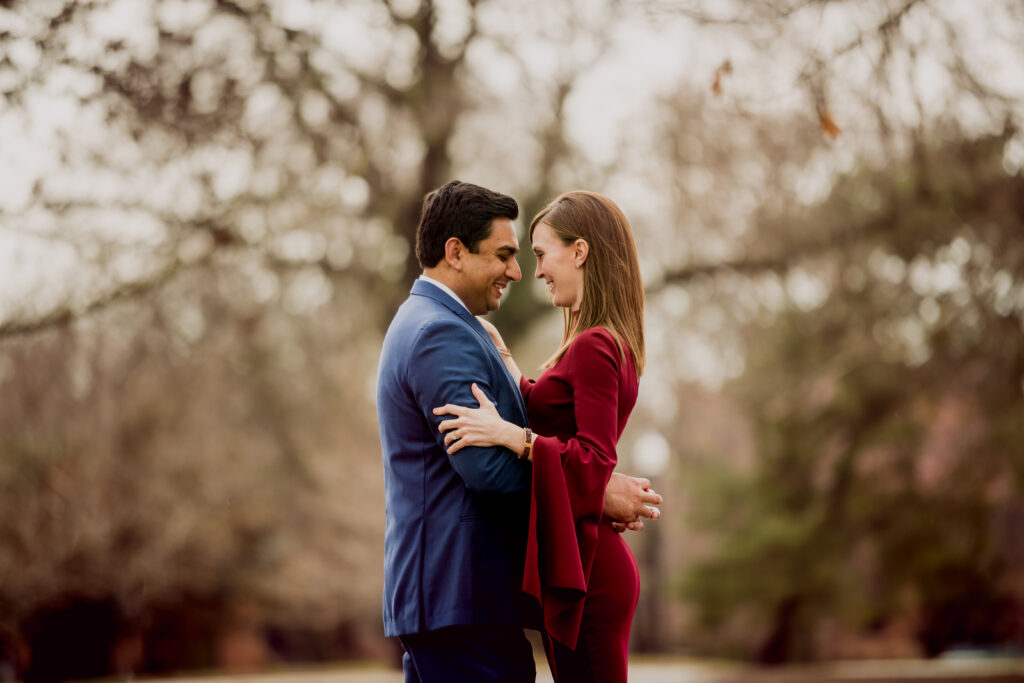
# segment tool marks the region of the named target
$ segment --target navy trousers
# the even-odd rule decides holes
[[[403,665],[406,683],[534,683],[536,672],[532,648],[521,627],[502,625],[458,625],[423,633],[404,635],[399,638],[404,650]]]

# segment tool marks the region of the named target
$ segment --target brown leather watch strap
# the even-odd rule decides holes
[[[518,457],[520,459],[529,459],[531,454],[533,443],[533,432],[529,428],[525,428],[525,441],[523,451]]]

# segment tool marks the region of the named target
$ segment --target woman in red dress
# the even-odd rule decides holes
[[[565,322],[562,345],[544,365],[545,371],[535,383],[523,377],[493,325],[486,326],[526,399],[530,430],[502,420],[487,397],[474,385],[480,408],[444,406],[434,412],[457,416],[441,423],[451,454],[468,445],[504,445],[518,456],[533,460],[532,506],[523,589],[538,599],[544,614],[545,648],[556,681],[626,681],[629,634],[639,592],[638,567],[626,543],[602,514],[604,491],[617,461],[616,445],[637,398],[638,380],[644,365],[643,311],[644,297],[636,248],[628,221],[612,200],[594,193],[577,191],[561,195],[532,219],[529,236],[537,259],[536,277],[546,280],[554,305],[564,308]]]

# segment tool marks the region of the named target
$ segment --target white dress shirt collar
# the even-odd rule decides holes
[[[424,274],[421,274],[418,279],[425,281],[439,288],[446,293],[468,312],[469,310],[462,300],[457,296],[453,290],[443,283],[435,279],[429,277]]]

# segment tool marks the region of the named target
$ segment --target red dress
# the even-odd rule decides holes
[[[522,378],[520,385],[526,401],[530,427],[538,434],[532,450],[533,470],[531,513],[523,590],[539,600],[544,612],[545,644],[553,675],[557,681],[626,681],[629,633],[639,594],[639,580],[636,562],[623,539],[602,516],[605,489],[617,461],[615,448],[637,398],[638,380],[632,356],[627,349],[624,362],[609,330],[594,327],[583,332],[570,346],[558,363],[534,382]]]

